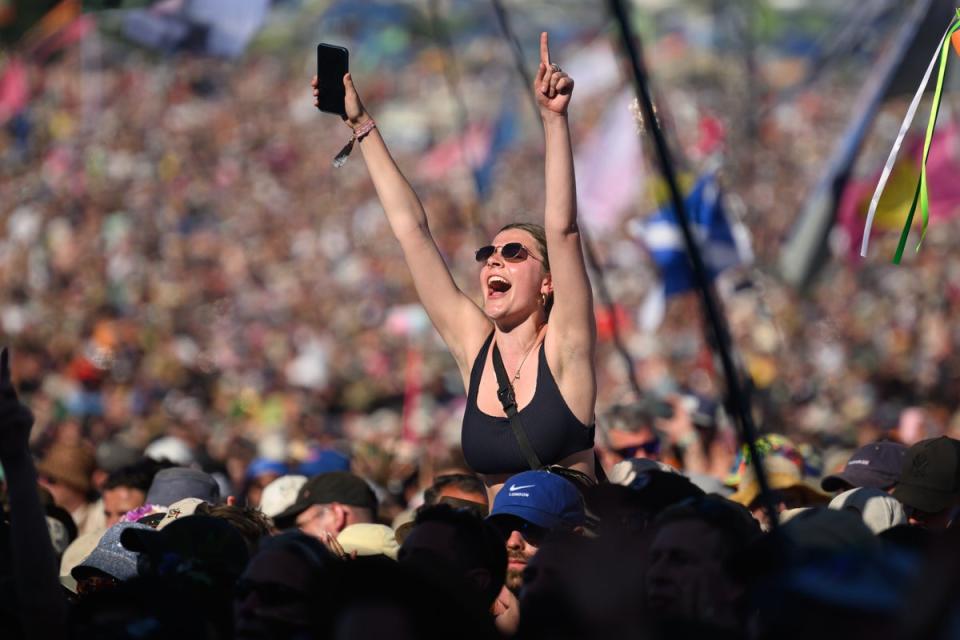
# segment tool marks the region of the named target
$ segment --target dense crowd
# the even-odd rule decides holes
[[[216,475],[203,471],[190,446],[166,439],[145,451],[102,446],[94,455],[79,447],[55,446],[34,466],[28,443],[33,418],[10,382],[6,350],[0,368],[0,459],[5,469],[7,517],[0,528],[0,583],[4,637],[139,638],[367,638],[371,637],[582,638],[638,637],[803,638],[950,638],[955,634],[957,604],[955,518],[960,509],[960,441],[943,436],[906,445],[890,441],[870,443],[855,451],[839,470],[813,483],[802,452],[783,436],[766,436],[759,444],[771,493],[762,493],[752,460],[743,454],[725,483],[700,473],[683,473],[643,443],[605,451],[616,458],[608,482],[594,483],[558,467],[517,473],[491,498],[483,481],[463,467],[437,468],[427,489],[417,492],[400,514],[388,508],[383,487],[355,472],[348,458],[328,449],[308,470],[260,460],[249,466],[244,493],[224,495]],[[621,436],[638,436],[649,423]]]
[[[312,445],[348,436],[380,450],[405,433],[407,462],[456,442],[464,391],[438,338],[415,301],[410,278],[358,160],[335,173],[328,159],[342,143],[340,128],[311,109],[298,62],[253,55],[239,67],[207,60],[181,59],[175,66],[150,62],[107,41],[98,55],[69,51],[60,60],[31,70],[35,96],[26,112],[0,132],[5,233],[1,240],[2,331],[21,353],[18,373],[38,420],[39,449],[76,427],[97,443],[119,430],[142,447],[173,423],[185,425],[222,463],[236,441],[273,444],[266,457],[304,459]],[[825,263],[824,277],[802,296],[771,275],[780,243],[829,149],[827,132],[839,132],[850,103],[815,89],[803,99],[775,110],[757,137],[727,140],[724,182],[744,202],[743,217],[753,235],[757,264],[734,274],[735,289],[725,298],[736,344],[753,379],[762,426],[820,447],[854,446],[863,425],[885,431],[902,408],[922,404],[931,433],[951,427],[957,406],[948,393],[956,374],[952,363],[955,265],[948,249],[956,225],[940,224],[909,269],[882,265],[886,238],[880,237],[872,260],[853,266],[843,256]],[[616,310],[597,306],[601,319],[598,362],[600,414],[635,399],[608,322],[615,315],[643,390],[662,397],[679,391],[716,400],[721,394],[713,365],[692,294],[669,300],[665,321],[653,334],[641,330],[637,317],[657,279],[642,246],[625,232],[625,225],[591,238]],[[497,187],[487,202],[475,203],[460,168],[452,168],[446,182],[417,181],[435,235],[459,282],[470,292],[475,275],[470,253],[502,222],[542,206],[537,200],[539,140],[525,136],[498,160]],[[436,78],[434,55],[428,50],[395,75],[363,77],[364,88],[402,162],[413,167],[430,138],[448,135],[406,110],[420,78]],[[669,104],[694,104],[703,113],[726,113],[733,103],[717,86],[692,84],[667,93]],[[575,140],[585,139],[601,115],[602,93],[571,119]],[[696,128],[681,109],[676,118],[679,132]]]
[[[822,278],[801,294],[772,275],[781,242],[851,110],[852,92],[842,83],[813,86],[794,102],[772,109],[757,131],[741,131],[736,83],[677,82],[661,103],[690,105],[664,117],[687,152],[700,117],[727,118],[721,179],[753,237],[757,263],[730,273],[721,285],[735,345],[750,382],[772,494],[768,506],[721,403],[722,389],[693,294],[670,299],[660,329],[644,332],[638,319],[657,278],[627,219],[590,239],[615,306],[597,305],[597,454],[611,481],[594,485],[555,469],[514,475],[494,497],[467,466],[458,446],[465,394],[450,357],[416,300],[408,271],[359,158],[336,171],[328,161],[346,140],[343,127],[312,110],[300,59],[253,53],[241,65],[193,58],[161,63],[110,40],[92,38],[53,61],[29,67],[33,100],[0,131],[0,336],[13,352],[13,384],[0,379],[0,457],[5,517],[0,533],[3,630],[31,637],[300,637],[436,636],[639,637],[952,637],[954,516],[960,495],[956,345],[960,268],[949,247],[960,231],[953,221],[940,224],[905,268],[881,264],[891,239],[878,237],[872,259],[852,265],[841,233],[834,234]],[[472,252],[505,222],[542,209],[541,139],[525,134],[497,161],[496,189],[478,202],[462,166],[438,180],[420,156],[456,130],[444,113],[437,50],[427,48],[394,70],[357,79],[396,155],[417,183],[436,242],[464,291],[477,280]],[[476,46],[461,58],[471,107],[493,117],[502,96],[490,96],[489,54]],[[575,142],[594,130],[617,90],[608,87],[583,104],[571,123]],[[615,317],[644,395],[635,395],[611,329]],[[882,131],[902,105],[893,104],[879,118]]]

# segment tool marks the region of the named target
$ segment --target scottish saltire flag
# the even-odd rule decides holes
[[[685,201],[686,209],[706,267],[711,280],[724,269],[749,261],[749,246],[745,242],[745,230],[737,230],[730,223],[724,209],[719,187],[714,173],[708,173],[699,179]],[[687,256],[682,232],[677,222],[672,205],[667,205],[658,211],[644,222],[640,231],[641,237],[659,270],[663,283],[663,293],[667,297],[696,288],[692,268]]]

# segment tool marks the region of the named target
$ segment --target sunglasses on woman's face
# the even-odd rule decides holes
[[[484,262],[488,259],[499,249],[501,256],[506,260],[512,262],[521,262],[528,257],[541,261],[540,259],[530,253],[525,246],[518,242],[510,242],[500,246],[488,245],[480,248],[476,251],[475,256],[477,262]]]

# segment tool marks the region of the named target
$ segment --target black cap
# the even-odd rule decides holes
[[[899,443],[885,441],[865,445],[854,452],[842,472],[824,477],[820,484],[823,490],[829,492],[861,487],[874,488],[884,490],[896,484],[901,472],[907,447]]]
[[[242,536],[236,528],[223,519],[207,516],[192,515],[178,519],[160,531],[147,528],[127,528],[120,534],[120,543],[127,550],[144,554],[153,560],[151,572],[178,571],[177,566],[168,566],[171,555],[179,561],[173,565],[193,562],[205,570],[219,575],[237,577],[242,573],[248,560],[248,552]]]
[[[274,522],[282,529],[292,525],[289,520],[296,517],[312,505],[336,503],[370,509],[375,513],[377,509],[377,499],[369,485],[361,478],[349,472],[343,471],[335,471],[320,474],[309,479],[299,491],[295,503],[274,518]]]
[[[944,436],[916,443],[907,450],[901,474],[897,485],[892,494],[897,499],[907,506],[929,513],[937,513],[952,505],[960,493],[960,441]]]
[[[677,473],[672,473],[656,470],[652,470],[639,475],[628,487],[637,493],[640,502],[649,513],[657,514],[664,510],[668,507],[688,499],[702,497],[706,494],[687,477]]]

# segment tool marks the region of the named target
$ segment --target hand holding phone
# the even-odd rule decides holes
[[[322,111],[339,115],[344,119],[348,118],[345,101],[346,95],[344,83],[344,77],[348,72],[348,50],[342,47],[322,43],[317,46],[317,80],[315,88],[315,94],[317,98],[316,105]]]
[[[364,109],[348,71],[348,53],[345,48],[322,43],[317,46],[318,72],[312,82],[315,105],[322,111],[339,115],[353,131],[353,136],[333,159],[333,166],[339,168],[344,165],[356,142],[367,136],[376,125]]]

